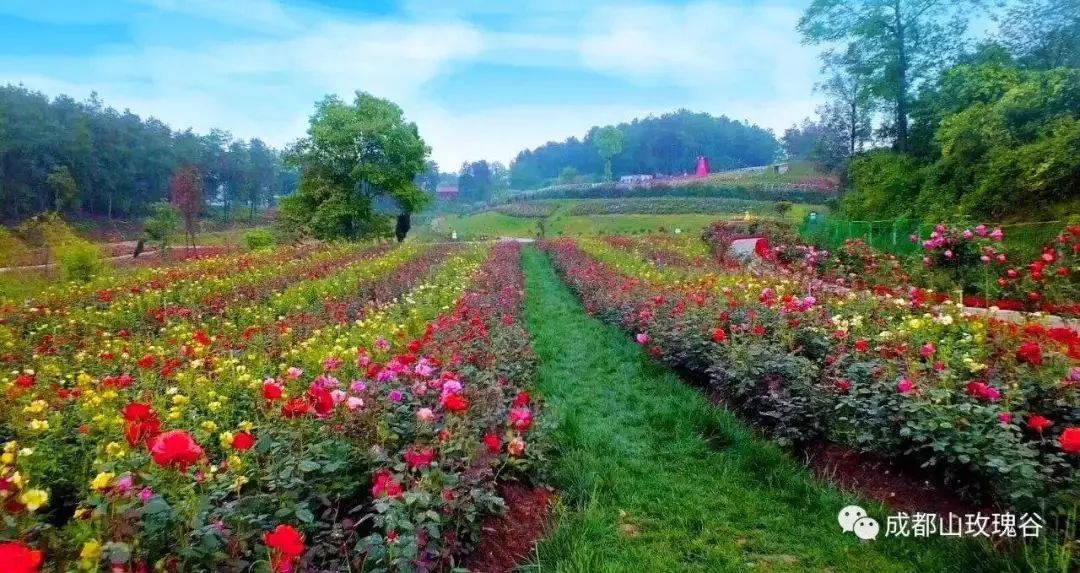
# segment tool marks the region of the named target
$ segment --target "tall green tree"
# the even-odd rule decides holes
[[[910,106],[912,95],[921,82],[931,77],[958,55],[963,43],[963,33],[973,8],[982,5],[982,0],[814,0],[799,21],[798,28],[806,44],[846,42],[849,47],[857,50],[868,71],[867,88],[872,95],[888,105],[892,116],[888,131],[898,151],[907,150]]]
[[[53,169],[46,179],[46,184],[53,196],[53,209],[58,212],[77,205],[78,197],[78,190],[77,185],[67,166],[60,166]]]
[[[350,104],[330,95],[318,102],[305,137],[296,142],[286,156],[287,162],[301,170],[299,192],[281,202],[282,217],[286,225],[310,233],[319,238],[358,238],[389,235],[392,230],[391,218],[373,210],[374,199],[384,196],[394,199],[402,213],[410,214],[424,207],[430,199],[415,183],[416,176],[424,170],[429,149],[420,136],[415,124],[405,120],[403,112],[395,103],[358,91]]]
[[[1025,66],[1043,69],[1059,67],[1080,68],[1080,0],[1024,0],[1013,4],[1001,18],[1000,33],[1001,40]]]
[[[121,112],[106,106],[95,93],[82,102],[62,94],[52,99],[22,86],[0,86],[0,220],[20,219],[56,206],[56,187],[48,182],[57,166],[65,167],[76,187],[78,200],[62,206],[69,213],[128,217],[147,213],[153,204],[168,198],[170,176],[182,165],[193,165],[200,173],[209,198],[263,204],[267,185],[227,186],[230,166],[236,161],[231,152],[251,157],[242,181],[274,180],[274,194],[288,193],[295,189],[296,177],[281,166],[280,153],[254,140],[232,148],[233,138],[226,132],[214,129],[208,134],[197,134],[190,130],[176,131],[155,118],[142,118],[129,111]]]
[[[623,135],[615,126],[607,126],[597,130],[593,136],[593,140],[597,150],[604,163],[604,170],[603,175],[604,181],[611,181],[613,177],[612,170],[612,158],[622,152],[623,144]]]

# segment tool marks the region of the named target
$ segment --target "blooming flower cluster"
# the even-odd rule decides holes
[[[520,306],[520,274],[515,247],[401,246],[346,246],[292,252],[307,257],[296,261],[265,254],[245,258],[252,266],[218,274],[207,261],[190,263],[209,274],[192,273],[172,284],[146,290],[144,274],[81,306],[43,305],[41,313],[10,312],[0,328],[8,337],[8,371],[0,375],[0,426],[8,437],[0,463],[1,539],[20,540],[0,545],[0,562],[32,571],[53,561],[84,569],[138,570],[227,569],[262,560],[276,571],[357,569],[379,563],[417,570],[440,568],[476,534],[476,516],[499,509],[492,468],[507,466],[499,475],[529,474],[536,403],[524,392],[533,372],[527,340],[516,319]],[[379,522],[378,542],[368,538],[362,550],[341,550],[344,535],[350,549],[359,542],[361,523]]]
[[[588,311],[628,329],[652,356],[706,376],[733,404],[768,428],[779,441],[796,442],[825,438],[879,454],[913,458],[939,470],[961,488],[995,495],[1003,504],[1029,508],[1040,502],[1065,514],[1078,493],[1074,477],[1080,469],[1080,334],[1069,328],[1038,323],[1017,324],[966,315],[959,305],[910,297],[820,288],[807,295],[818,283],[811,276],[754,274],[722,269],[707,273],[698,268],[650,270],[639,254],[610,242],[560,240],[543,242],[564,279],[578,293]]]

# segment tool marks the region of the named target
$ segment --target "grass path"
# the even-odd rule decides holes
[[[729,412],[716,408],[667,369],[650,362],[641,350],[619,331],[588,316],[540,251],[529,247],[524,254],[527,291],[526,319],[541,363],[539,390],[548,402],[548,413],[558,424],[552,477],[564,500],[556,510],[556,526],[526,570],[542,572],[807,571],[857,572],[1002,570],[1002,563],[991,563],[981,548],[967,541],[887,538],[865,543],[841,533],[835,517],[840,508],[857,499],[815,482],[806,470],[779,449],[756,437]],[[863,504],[885,532],[884,510],[871,504]]]

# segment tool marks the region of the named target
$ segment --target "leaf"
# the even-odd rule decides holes
[[[298,507],[295,511],[295,515],[301,522],[309,524],[314,522],[314,515],[311,511],[306,508]]]

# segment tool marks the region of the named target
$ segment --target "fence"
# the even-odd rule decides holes
[[[805,219],[798,232],[810,242],[832,249],[840,248],[847,239],[861,239],[874,248],[896,254],[913,254],[921,251],[921,244],[910,240],[912,234],[924,239],[934,230],[934,225],[916,220],[853,221],[819,216],[815,220]],[[1067,223],[1063,221],[1048,221],[1005,224],[989,226],[993,228],[1000,227],[1004,234],[1004,242],[1014,256],[1021,256],[1023,261],[1036,256],[1041,252],[1041,247],[1059,234]]]

